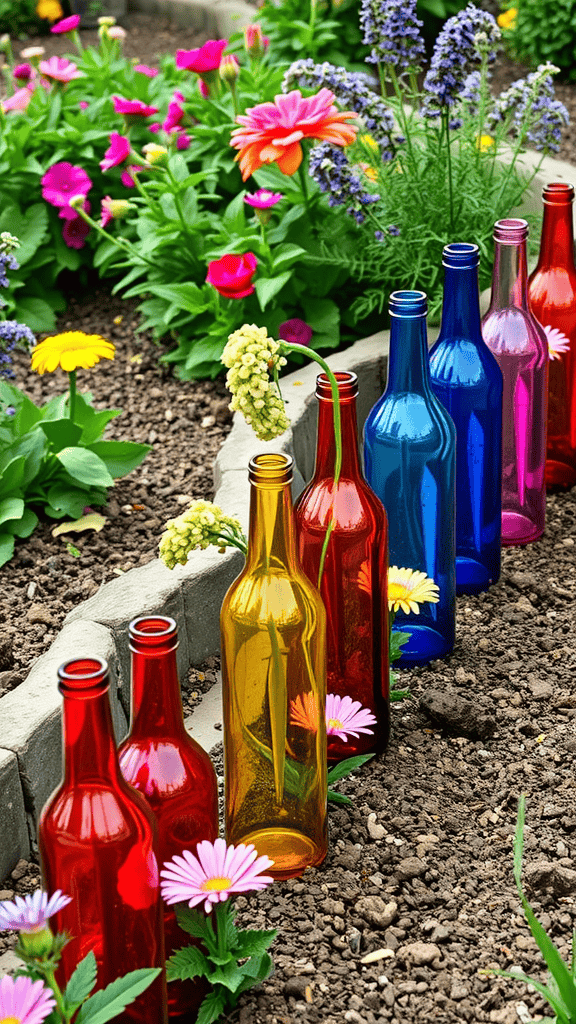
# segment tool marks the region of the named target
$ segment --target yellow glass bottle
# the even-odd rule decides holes
[[[269,873],[278,879],[299,876],[308,866],[321,864],[327,853],[327,760],[325,714],[326,678],[325,611],[318,589],[306,578],[298,559],[290,489],[294,460],[283,454],[255,455],[248,466],[251,491],[249,539],[246,566],[225,595],[221,615],[225,774],[226,832],[228,844],[253,843],[260,855],[266,854],[275,862]]]

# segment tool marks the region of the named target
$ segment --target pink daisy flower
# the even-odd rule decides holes
[[[59,21],[50,28],[51,33],[60,34],[71,32],[77,30],[80,23],[80,15],[72,15]]]
[[[33,93],[29,86],[25,86],[14,93],[14,95],[0,102],[0,104],[4,113],[11,111],[25,111],[30,101]]]
[[[80,194],[86,195],[92,186],[92,182],[87,173],[82,168],[65,161],[52,165],[41,179],[43,198],[52,205],[59,207],[67,207],[70,197]]]
[[[267,209],[273,206],[283,198],[283,194],[271,192],[263,187],[253,194],[247,194],[244,198],[244,202],[256,209]]]
[[[185,101],[185,98],[181,91],[176,90],[170,103],[169,104],[166,118],[162,125],[163,130],[168,132],[181,125],[181,123],[185,116],[185,111],[182,105]]]
[[[0,1021],[17,1024],[41,1024],[50,1013],[56,1004],[51,992],[46,988],[41,980],[33,981],[29,978],[24,976],[16,978],[7,975],[0,980]]]
[[[544,329],[547,338],[549,355],[550,360],[560,360],[562,355],[570,350],[570,340],[567,336],[557,329],[546,325]]]
[[[129,100],[120,96],[113,95],[112,97],[115,113],[126,116],[148,117],[158,112],[158,108],[148,105],[139,100]]]
[[[223,52],[226,46],[228,41],[224,40],[208,40],[202,47],[188,51],[184,50],[177,50],[176,57],[176,66],[180,69],[192,71],[200,74],[212,71],[218,70]]]
[[[138,73],[142,74],[149,78],[157,77],[159,70],[148,66],[143,64],[135,64],[134,67],[134,71]]]
[[[104,155],[104,159],[100,163],[101,171],[106,171],[122,163],[128,158],[130,151],[130,142],[128,138],[118,133],[114,132],[109,135],[110,145]]]
[[[77,66],[73,63],[64,58],[54,56],[47,60],[41,61],[39,65],[40,72],[48,79],[65,84],[73,80],[81,77],[85,77],[82,72],[78,70]]]
[[[196,856],[189,851],[184,851],[182,856],[175,856],[172,861],[166,863],[161,873],[161,894],[168,905],[186,901],[191,908],[203,902],[205,913],[210,913],[213,904],[227,900],[231,894],[263,889],[273,881],[273,877],[259,874],[274,864],[267,856],[258,856],[256,848],[252,845],[227,846],[223,839],[219,838],[212,843],[207,840],[198,843]]]
[[[373,729],[367,727],[376,724],[376,717],[367,709],[362,707],[361,703],[353,700],[347,695],[343,697],[333,694],[328,694],[326,700],[326,727],[328,736],[335,736],[346,743],[349,736],[358,737],[360,733],[373,734]]]
[[[24,896],[16,896],[14,902],[8,901],[0,902],[0,930],[16,929],[23,932],[33,932],[41,930],[45,927],[50,917],[57,913],[71,902],[71,898],[58,890],[50,897],[42,889]]]
[[[62,236],[66,244],[69,248],[80,249],[84,247],[86,238],[92,227],[79,215],[72,219],[67,219],[64,224],[62,232]]]

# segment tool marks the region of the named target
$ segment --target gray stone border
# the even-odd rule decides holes
[[[113,716],[118,740],[125,735],[129,713],[129,658],[127,627],[132,618],[151,613],[171,615],[177,622],[180,637],[179,668],[182,673],[219,651],[219,610],[224,594],[244,563],[238,550],[219,555],[215,549],[193,552],[186,566],[169,571],[158,559],[104,584],[92,598],[81,603],[67,615],[63,628],[47,652],[35,661],[27,678],[17,688],[0,699],[0,880],[8,874],[20,857],[27,857],[34,845],[40,808],[61,778],[61,700],[56,685],[56,672],[61,663],[82,653],[105,658],[111,667]],[[278,441],[259,443],[243,419],[235,415],[232,429],[214,464],[215,502],[240,519],[245,531],[248,527],[249,487],[246,470],[249,459],[259,451],[283,451],[295,456],[294,494],[298,494],[313,471],[316,404],[313,398],[318,364],[311,363],[282,379],[282,392],[292,426]],[[383,331],[327,358],[332,369],[356,371],[360,388],[358,409],[360,425],[385,386],[389,333]],[[576,180],[576,170],[571,165],[546,158],[522,210],[529,212],[540,210],[541,185],[554,180]],[[203,0],[136,0],[134,6],[154,4],[154,10],[166,12],[203,6]],[[214,701],[205,703],[205,735],[219,738],[213,729]],[[539,154],[529,153],[522,158],[527,171],[539,162]]]

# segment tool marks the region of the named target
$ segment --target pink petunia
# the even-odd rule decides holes
[[[0,102],[0,105],[4,113],[11,111],[25,111],[32,97],[32,91],[27,85],[14,93],[14,95]]]
[[[185,111],[182,105],[185,101],[185,97],[180,91],[176,90],[173,95],[173,97],[169,104],[166,118],[161,126],[167,133],[180,125],[185,116]]]
[[[275,193],[263,188],[252,194],[247,194],[244,198],[244,202],[256,209],[267,209],[278,203],[283,197],[283,193]]]
[[[176,57],[176,66],[180,69],[192,71],[199,74],[218,70],[220,63],[223,51],[227,45],[228,40],[208,40],[202,47],[188,51],[184,50],[177,50]]]
[[[78,211],[70,206],[68,205],[61,208],[58,215],[60,219],[69,220],[73,220],[78,217]],[[83,204],[83,208],[86,213],[90,213],[91,209],[91,204],[87,198]]]
[[[41,61],[39,65],[40,72],[48,79],[65,84],[73,80],[81,77],[85,77],[83,73],[79,71],[76,65],[64,58],[54,56],[47,60]]]
[[[34,68],[31,64],[26,62],[16,65],[13,72],[13,76],[16,81],[22,83],[27,83],[35,78],[36,72]]]
[[[56,1005],[52,992],[45,986],[42,980],[33,981],[28,977],[22,976],[15,978],[7,974],[0,981],[0,1020],[7,1022],[14,1021],[18,1024],[41,1024]]]
[[[66,220],[62,232],[62,236],[66,244],[70,248],[79,249],[83,248],[85,244],[85,240],[91,229],[90,225],[79,215],[72,220]]]
[[[124,186],[128,188],[132,188],[135,187],[135,181],[134,174],[143,170],[142,166],[138,165],[131,165],[121,173],[121,181]]]
[[[120,96],[113,95],[112,97],[115,113],[125,116],[134,117],[147,117],[157,113],[159,108],[148,105],[139,100],[129,100]]]
[[[149,78],[157,77],[159,70],[148,66],[143,64],[136,64],[134,67],[134,71],[138,73],[142,74]]]
[[[110,145],[104,154],[104,158],[100,163],[101,171],[106,171],[124,162],[128,157],[130,153],[130,142],[128,138],[113,131],[109,137]]]
[[[178,151],[182,151],[187,150],[190,146],[192,142],[192,137],[182,130],[181,132],[178,132],[176,142],[176,147]]]
[[[50,28],[51,33],[62,34],[74,31],[78,29],[80,22],[80,15],[72,15],[59,21]]]
[[[254,845],[227,846],[224,839],[218,838],[212,843],[206,839],[197,844],[196,855],[187,850],[164,865],[161,875],[161,890],[163,898],[168,905],[187,901],[189,908],[204,902],[204,911],[209,914],[213,905],[227,900],[231,894],[263,889],[275,879],[260,873],[273,866],[274,862],[265,855],[259,856]]]
[[[83,169],[68,162],[60,162],[51,166],[41,179],[43,198],[52,205],[59,207],[67,207],[70,198],[75,195],[82,194],[86,195],[92,186],[92,181]]]

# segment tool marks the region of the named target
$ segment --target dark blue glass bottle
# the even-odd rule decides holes
[[[400,665],[422,664],[447,654],[453,649],[455,634],[455,427],[450,417],[431,391],[428,362],[426,325],[427,299],[422,291],[398,291],[391,294],[389,309],[391,320],[389,368],[386,390],[369,414],[364,427],[364,460],[367,481],[385,506],[389,522],[389,564],[422,571],[439,586],[439,602],[420,604],[419,615],[396,612],[395,625],[412,635],[404,647]]]
[[[455,423],[457,437],[456,488],[456,593],[478,593],[499,580],[501,543],[501,462],[503,378],[499,365],[481,337],[478,284],[479,247],[475,244],[453,243],[443,248],[443,265],[445,270],[442,320],[440,334],[430,353],[430,372],[432,389]]]

